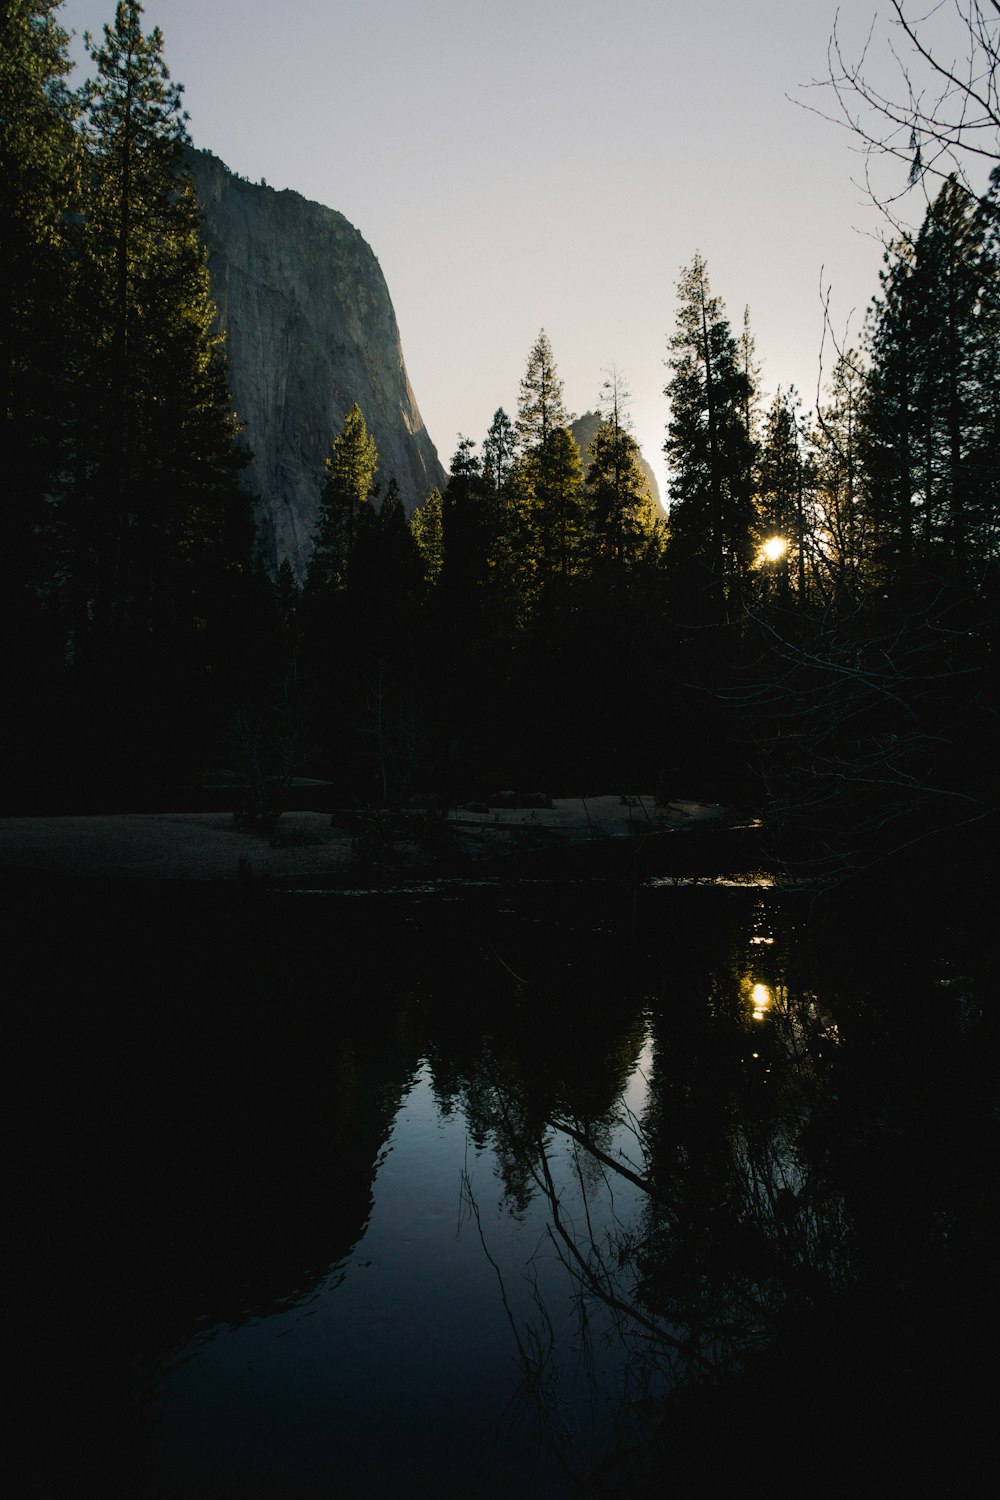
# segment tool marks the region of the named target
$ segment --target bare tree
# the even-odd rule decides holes
[[[965,184],[976,164],[1000,162],[1000,0],[941,0],[919,9],[907,0],[889,0],[888,30],[881,30],[876,12],[859,53],[851,54],[843,41],[838,8],[828,46],[828,75],[813,86],[833,91],[837,105],[832,112],[816,111],[853,132],[864,160],[863,188],[882,208],[887,208],[926,177],[942,179],[956,173]],[[897,160],[908,168],[905,185],[891,192],[879,187],[872,177],[872,162],[885,158]]]

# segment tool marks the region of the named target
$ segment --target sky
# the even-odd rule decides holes
[[[183,85],[191,138],[244,177],[295,190],[343,213],[367,240],[381,263],[399,323],[406,366],[424,422],[446,468],[460,433],[481,441],[498,406],[514,415],[528,354],[542,326],[550,339],[569,408],[576,415],[596,406],[605,370],[617,366],[631,391],[634,431],[664,491],[665,367],[680,273],[699,251],[736,332],[748,305],[766,394],[794,382],[810,409],[832,366],[829,335],[821,368],[826,290],[836,338],[857,338],[866,306],[877,290],[886,222],[854,180],[863,169],[853,135],[815,112],[835,109],[830,91],[809,86],[826,76],[834,0],[502,0],[145,0],[145,30],[161,27],[170,74]],[[113,0],[65,0],[59,18],[77,37],[75,83],[88,74],[79,37],[113,18]],[[881,0],[840,0],[838,27],[848,56],[858,56]],[[875,70],[892,66],[881,42],[870,53]]]

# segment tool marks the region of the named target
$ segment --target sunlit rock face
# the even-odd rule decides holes
[[[601,418],[599,412],[587,412],[574,420],[569,426],[569,430],[576,441],[580,452],[585,474],[589,466],[588,450],[601,424]],[[638,457],[639,467],[645,479],[651,496],[659,512],[664,513],[654,472],[640,450]]]
[[[406,373],[394,311],[379,262],[361,235],[342,215],[289,190],[279,191],[238,178],[208,152],[191,152],[189,162],[203,208],[212,288],[227,346],[231,395],[254,457],[245,481],[259,498],[258,527],[263,557],[274,568],[287,557],[301,579],[309,563],[326,455],[348,409],[356,400],[378,445],[380,484],[395,476],[407,513],[422,502],[429,490],[443,483],[444,473],[421,417]]]

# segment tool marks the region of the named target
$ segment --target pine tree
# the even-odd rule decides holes
[[[75,257],[72,242],[72,212],[79,207],[80,151],[74,128],[75,104],[65,82],[69,72],[66,32],[56,23],[56,0],[5,0],[0,10],[0,371],[0,470],[4,478],[5,499],[0,516],[0,586],[5,608],[21,611],[51,570],[36,549],[46,523],[46,497],[53,497],[66,462],[65,383],[70,300]]]
[[[976,514],[974,559],[981,568],[1000,562],[1000,166],[991,173],[989,188],[978,207],[984,224],[983,255],[984,273],[982,277],[979,313],[982,334],[975,357],[975,376],[980,392],[978,428],[967,455],[967,470],[973,480]]]
[[[435,586],[440,576],[444,561],[442,495],[435,489],[429,492],[422,505],[415,509],[410,518],[410,529],[422,560],[426,585],[431,589]]]
[[[566,427],[571,418],[563,403],[563,384],[558,375],[552,348],[543,328],[531,349],[521,386],[516,427],[521,453],[513,478],[514,509],[528,550],[521,563],[524,585],[534,593],[557,577],[564,581],[579,571],[582,564],[587,522],[579,449]]]
[[[998,392],[996,369],[998,260],[990,237],[991,199],[976,201],[955,178],[948,178],[928,210],[918,235],[901,238],[887,253],[880,298],[874,303],[867,333],[870,361],[865,412],[874,515],[888,577],[905,588],[918,558],[922,566],[969,576],[992,550],[994,508],[989,496],[996,448],[987,435],[995,426]]]
[[[502,406],[495,413],[486,437],[482,445],[482,472],[490,490],[495,507],[499,509],[503,504],[512,467],[516,457],[517,441],[514,427]]]
[[[246,459],[238,444],[239,425],[231,410],[221,338],[216,334],[198,202],[181,160],[187,139],[178,86],[170,81],[160,30],[143,35],[141,3],[122,0],[100,46],[86,38],[96,75],[82,89],[82,136],[87,157],[83,259],[78,306],[75,509],[66,512],[80,611],[105,647],[111,638],[130,646],[143,639],[160,655],[172,653],[179,636],[204,634],[213,618],[224,622],[232,591],[246,570],[252,539],[251,510],[238,478]]]
[[[364,417],[358,404],[354,403],[346,414],[342,429],[333,439],[330,454],[325,462],[325,480],[322,492],[314,550],[310,565],[308,581],[311,590],[344,589],[348,586],[362,514],[372,496],[378,461],[376,444],[368,432]]]
[[[674,563],[704,593],[708,614],[718,622],[732,616],[750,560],[754,446],[747,430],[747,412],[752,393],[751,379],[741,367],[738,347],[720,301],[712,295],[703,258],[697,254],[677,285],[680,299],[676,332],[670,341],[672,376],[664,391],[671,403],[665,450],[670,469],[671,550]]]
[[[865,458],[863,406],[866,398],[865,375],[859,352],[847,348],[839,354],[829,385],[826,401],[820,405],[811,445],[811,461],[815,474],[816,525],[813,533],[820,564],[820,582],[824,603],[850,608],[875,586],[868,480]]]
[[[56,22],[57,0],[5,0],[0,12],[0,239],[3,273],[0,295],[0,416],[6,428],[34,410],[34,403],[52,404],[46,378],[51,376],[52,344],[66,315],[64,303],[70,266],[69,213],[78,206],[79,148],[73,125],[76,107],[65,82],[71,66],[67,54],[68,35]]]
[[[384,602],[387,613],[399,613],[418,597],[423,576],[423,560],[408,523],[396,479],[391,477],[381,502],[376,520],[374,557],[375,591]]]
[[[955,178],[948,178],[928,211],[915,244],[915,261],[920,300],[916,332],[921,351],[914,386],[917,491],[927,538],[942,537],[957,571],[965,572],[974,560],[981,508],[979,459],[984,428],[996,410],[1000,389],[982,377],[1000,332],[996,318],[998,262],[990,257],[987,245],[988,209],[974,200]]]
[[[766,417],[757,470],[757,541],[765,550],[770,544],[784,543],[784,550],[771,557],[767,551],[757,557],[765,578],[776,576],[778,597],[788,602],[793,588],[799,604],[805,603],[807,587],[806,557],[809,538],[806,511],[807,472],[798,417],[799,398],[794,386],[787,391],[777,390]]]
[[[581,571],[585,562],[587,534],[587,517],[582,468],[578,446],[565,425],[551,428],[543,444],[528,458],[533,481],[533,502],[530,514],[540,578],[543,584],[557,578],[564,583]]]
[[[756,448],[759,437],[760,407],[760,381],[761,369],[756,357],[756,344],[752,331],[749,306],[745,306],[743,316],[743,321],[738,348],[738,365],[745,382],[743,406],[743,423],[748,441]]]
[[[631,433],[627,407],[629,394],[619,371],[612,369],[602,388],[603,419],[591,443],[586,479],[591,506],[593,538],[596,555],[621,572],[634,562],[655,529],[655,511],[639,461],[639,449]]]
[[[482,489],[488,517],[488,566],[490,586],[496,596],[510,604],[518,594],[522,552],[526,539],[525,512],[519,501],[519,491],[516,483],[518,443],[515,427],[502,406],[495,413],[482,445]]]
[[[865,457],[872,522],[870,537],[879,568],[888,583],[908,586],[912,578],[915,523],[912,478],[913,456],[910,428],[917,345],[914,330],[914,314],[912,242],[894,246],[893,258],[886,254],[887,269],[880,275],[883,297],[869,309],[865,339],[868,367],[864,405]]]
[[[523,451],[540,450],[555,429],[566,426],[572,419],[563,403],[563,383],[558,376],[552,347],[543,328],[530,351],[526,371],[521,381],[516,428],[518,441]]]
[[[488,573],[491,536],[490,514],[482,474],[482,466],[473,439],[460,435],[452,460],[442,503],[443,549],[441,584],[448,602],[448,608],[456,618],[469,617],[479,604],[479,598]]]

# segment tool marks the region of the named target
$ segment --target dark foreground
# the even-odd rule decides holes
[[[902,1493],[919,1479],[967,1496],[991,1489],[998,1134],[994,938],[972,896],[915,909],[877,897],[824,899],[726,887],[637,886],[619,871],[613,878],[499,881],[353,896],[342,891],[304,895],[239,884],[6,881],[2,901],[9,972],[23,975],[11,997],[18,1327],[12,1362],[23,1410],[25,1493],[42,1495],[217,1496],[498,1493],[723,1495],[738,1485],[781,1495]],[[571,1190],[564,1126],[617,1161],[620,1090],[645,1068],[631,1161],[643,1183],[616,1219],[575,1217],[569,1259],[594,1335],[591,1390],[571,1385],[539,1329],[586,1344],[566,1313],[574,1282],[545,1260],[532,1309],[517,1304],[526,1231],[549,1247]],[[457,1179],[453,1202],[466,1204],[459,1271],[450,1218],[436,1240],[427,1224],[443,1172],[431,1160],[445,1137],[483,1167],[470,1181],[482,1221],[481,1243]],[[427,1114],[403,1196],[392,1200],[392,1168],[403,1161],[420,1078]],[[363,1301],[367,1265],[396,1281],[377,1305]],[[600,1160],[583,1147],[574,1169],[597,1195]],[[514,1301],[514,1328],[503,1317],[500,1281]]]

